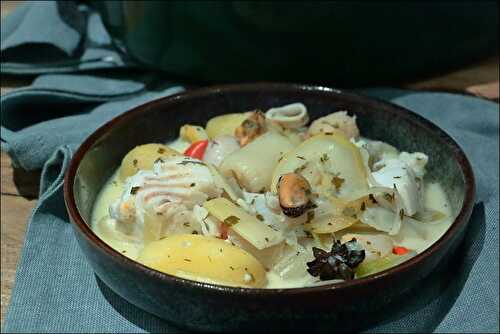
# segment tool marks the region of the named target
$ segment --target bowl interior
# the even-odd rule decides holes
[[[78,168],[73,189],[78,210],[87,224],[91,222],[92,207],[103,185],[120,164],[122,158],[131,149],[137,145],[152,142],[166,142],[176,139],[180,126],[186,123],[205,125],[210,118],[218,115],[257,109],[265,110],[269,108],[295,102],[303,102],[307,107],[312,120],[336,111],[345,110],[356,115],[362,136],[387,142],[402,150],[412,152],[417,151],[424,152],[430,157],[427,178],[439,180],[443,185],[450,201],[454,215],[458,214],[463,204],[465,192],[465,178],[458,158],[458,147],[439,129],[420,117],[401,108],[375,100],[326,88],[288,85],[254,84],[239,86],[228,86],[224,88],[209,88],[156,101],[137,108],[110,122],[92,135],[92,140],[88,141],[89,147]]]

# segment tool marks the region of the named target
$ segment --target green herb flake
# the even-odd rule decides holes
[[[238,217],[234,216],[230,216],[225,219],[224,220],[224,224],[231,226],[233,226],[233,225],[238,223],[241,220]]]
[[[135,195],[140,189],[142,187],[136,186],[135,186],[131,188],[130,193],[131,195]]]
[[[357,218],[356,211],[354,208],[350,207],[346,207],[342,212],[343,215],[354,218]]]
[[[392,202],[393,202],[395,198],[395,194],[394,193],[390,194],[388,193],[384,193],[384,197],[387,201]]]
[[[332,183],[338,191],[341,187],[345,181],[345,179],[340,177],[337,175],[335,175],[332,179]]]
[[[307,163],[304,164],[294,170],[294,173],[298,174],[303,171],[306,167]]]
[[[308,223],[312,220],[314,219],[315,215],[314,211],[307,211],[307,223]]]

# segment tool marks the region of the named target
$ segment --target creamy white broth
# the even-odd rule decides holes
[[[445,213],[448,217],[437,223],[421,223],[418,230],[425,233],[406,233],[405,237],[401,238],[393,238],[400,245],[415,250],[419,253],[423,251],[429,247],[445,233],[453,221],[451,209],[444,191],[439,183],[426,183],[424,189],[424,200],[425,206]],[[104,241],[113,248],[124,255],[136,261],[136,259],[143,246],[140,244],[121,240],[109,233],[105,233],[99,223],[106,219],[109,219],[109,207],[121,194],[124,188],[124,184],[118,176],[117,170],[103,187],[97,198],[92,215],[92,227],[96,234]],[[268,283],[265,288],[294,288],[303,286],[308,284],[312,281],[309,277],[294,279],[283,279],[275,271],[268,271],[267,276]],[[168,145],[174,148],[184,148],[187,144],[179,139]],[[199,278],[197,280],[211,283],[212,281]],[[337,236],[341,237],[343,233],[338,233]]]
[[[309,275],[306,270],[307,268],[306,264],[314,259],[312,248],[314,247],[323,249],[328,251],[332,246],[333,239],[340,240],[345,243],[352,238],[351,235],[355,235],[358,240],[364,238],[368,239],[375,236],[382,235],[389,240],[394,247],[402,247],[406,248],[411,252],[407,256],[412,256],[425,250],[435,242],[447,231],[454,219],[454,215],[452,211],[445,192],[439,183],[427,181],[427,177],[424,177],[427,158],[424,153],[408,153],[404,152],[398,157],[399,152],[395,148],[388,149],[387,144],[371,141],[369,139],[361,137],[358,142],[352,141],[360,152],[366,148],[366,153],[369,149],[362,143],[374,144],[375,151],[370,152],[370,157],[372,154],[379,155],[377,159],[379,166],[375,165],[369,166],[367,160],[364,169],[371,170],[376,177],[371,179],[367,176],[368,188],[368,192],[373,191],[370,189],[388,189],[392,188],[392,182],[395,182],[394,187],[398,184],[399,189],[397,189],[398,196],[405,195],[391,205],[398,203],[396,208],[392,207],[391,211],[385,211],[392,214],[392,217],[401,217],[401,226],[393,233],[388,230],[384,230],[383,226],[374,226],[363,220],[358,214],[358,222],[352,226],[343,228],[335,232],[324,234],[307,233],[304,227],[305,218],[305,214],[297,218],[285,218],[285,230],[280,230],[284,238],[276,247],[281,246],[281,250],[266,252],[274,247],[265,246],[262,250],[258,250],[248,243],[249,239],[241,232],[233,226],[230,230],[233,234],[233,239],[230,235],[224,242],[225,245],[231,244],[233,248],[238,248],[244,251],[248,256],[252,256],[259,261],[265,280],[265,285],[248,287],[279,288],[293,288],[316,285],[320,285],[338,281],[336,278],[332,279],[320,279],[315,275]],[[121,205],[132,195],[136,184],[132,180],[141,173],[142,169],[139,169],[136,175],[133,174],[124,181],[124,177],[120,174],[123,167],[117,170],[103,187],[96,200],[93,211],[92,218],[92,228],[99,237],[113,248],[131,259],[144,263],[141,254],[147,253],[146,250],[156,240],[172,239],[170,234],[163,231],[161,237],[151,240],[146,238],[146,230],[149,229],[145,220],[141,220],[141,224],[137,223],[138,213],[135,214],[134,223],[120,218],[116,218],[117,203]],[[259,220],[268,226],[273,226],[278,229],[283,228],[277,221],[272,221],[278,217],[271,205],[265,199],[265,210],[261,212],[264,199],[268,194],[272,194],[273,181],[271,181],[271,190],[264,195],[250,192],[244,192],[237,195],[238,200],[234,199],[235,194],[231,194],[227,193],[227,188],[224,188],[226,196],[233,196],[231,205],[235,205],[255,218],[260,216]],[[223,284],[233,286],[247,286],[245,282],[241,281],[241,277],[248,275],[244,271],[241,275],[228,281],[220,279],[225,274],[216,279],[212,276],[204,276],[188,270],[178,269],[174,275],[203,282]],[[179,152],[183,152],[190,146],[190,142],[185,139],[179,138],[171,142],[166,146]],[[211,236],[210,231],[204,230],[195,230],[190,227],[182,232],[177,231],[176,233],[187,236],[193,234],[203,234],[199,237],[212,237],[216,236],[222,238],[220,234]],[[411,210],[420,214],[439,213],[438,218],[427,219],[421,217],[430,217],[428,216],[419,216],[411,213],[402,215],[401,210],[399,215],[395,214],[401,205],[406,210]],[[404,172],[405,168],[401,169],[399,165],[402,161],[407,164],[409,170],[411,165],[412,172],[404,176],[393,170]],[[411,192],[416,190],[415,186],[418,187],[419,198],[418,202],[420,206],[415,205],[410,200],[417,198]],[[220,140],[218,145],[221,143],[234,147],[235,144],[230,143],[232,139],[227,136]],[[174,159],[169,168],[180,168],[174,165],[184,165],[184,161]],[[135,203],[133,211],[145,214],[146,207],[137,207]],[[345,149],[351,143],[345,143],[340,147],[344,147],[344,155],[348,160],[350,151]],[[188,212],[194,217],[201,208],[196,209],[196,205]],[[274,174],[279,170],[279,175],[287,168],[286,164],[281,170],[276,167]],[[261,196],[254,204],[251,199],[254,195]],[[286,150],[290,150],[294,145],[285,144]],[[275,158],[280,162],[283,156],[281,153]],[[282,217],[284,213],[283,206],[278,211]],[[215,219],[211,211],[206,218]],[[262,145],[263,148],[272,146],[270,142]],[[295,227],[289,227],[298,222],[298,228],[295,233]],[[384,259],[390,252],[382,256],[379,252],[379,258]],[[157,248],[156,252],[163,253],[163,248]],[[226,225],[222,222],[223,218],[219,218],[218,224]],[[165,218],[168,224],[172,223],[171,218]],[[236,163],[232,162],[232,166],[238,167],[238,158]],[[384,205],[379,203],[374,206],[383,208]],[[369,213],[363,209],[357,214]],[[322,157],[316,164],[325,162]],[[184,226],[190,226],[188,221],[184,221]],[[144,232],[136,230],[141,225]],[[269,260],[268,257],[272,258],[277,257],[277,261]],[[261,141],[265,141],[268,137],[263,136]],[[284,159],[294,160],[293,156]],[[367,194],[366,189],[359,192]],[[297,250],[297,259],[293,256]],[[180,255],[183,251],[182,249],[178,249]],[[316,149],[321,149],[321,146],[317,147],[313,145]],[[313,202],[321,206],[321,202]],[[350,123],[351,128],[349,129],[352,133],[352,123]],[[212,170],[211,172],[214,179],[216,179]],[[203,174],[199,169],[198,171],[199,175]],[[296,140],[297,136],[289,140]],[[387,185],[387,178],[391,179]],[[192,186],[200,183],[191,183]],[[337,139],[341,142],[345,139]],[[385,152],[385,156],[379,152]],[[177,157],[184,159],[181,155]],[[243,186],[244,190],[249,188]],[[418,162],[423,159],[425,162]],[[220,194],[214,197],[219,198]],[[190,243],[188,240],[183,243]],[[345,119],[345,114],[341,116]],[[267,179],[272,179],[269,175]],[[403,181],[405,176],[407,181]],[[259,225],[259,221],[254,221]],[[168,155],[165,159],[169,160]],[[415,220],[420,218],[422,221]],[[161,271],[165,270],[154,268]],[[163,154],[165,150],[161,149]],[[256,175],[250,175],[252,178]],[[173,184],[178,187],[177,183]],[[168,151],[167,147],[163,147]],[[256,152],[260,152],[257,148]],[[356,172],[352,175],[356,176]],[[320,184],[324,184],[323,180]],[[385,186],[382,182],[386,182]],[[366,245],[362,247],[370,247]],[[216,239],[220,241],[223,239]]]

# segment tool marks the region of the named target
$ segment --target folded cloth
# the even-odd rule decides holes
[[[153,81],[149,74],[138,76],[134,79],[123,79],[82,75],[64,74],[51,74],[37,77],[31,86],[15,90],[0,97],[2,107],[1,112],[2,121],[0,138],[3,149],[9,153],[15,166],[28,170],[40,170],[51,155],[61,143],[77,144],[106,120],[110,119],[132,106],[157,96],[162,96],[162,92],[166,87],[175,86],[171,83],[165,83],[155,86],[157,93],[150,91],[146,94],[145,87]],[[79,114],[88,112],[92,108],[92,114],[83,116],[86,126],[84,131],[73,131],[81,126],[79,122],[82,118]],[[114,101],[118,104],[103,104],[96,108],[101,103]],[[34,142],[38,143],[38,149],[34,150],[32,146]],[[40,140],[40,134],[51,134]],[[166,93],[178,92],[180,87]]]
[[[16,130],[15,135],[9,134],[5,144],[14,160],[22,166],[35,169],[46,158],[42,173],[39,202],[33,213],[28,227],[24,249],[17,270],[16,282],[3,330],[9,332],[180,332],[178,328],[133,306],[115,294],[94,275],[91,268],[78,248],[64,207],[62,190],[63,174],[78,143],[101,123],[138,104],[179,91],[179,87],[157,92],[141,91],[129,99],[116,100],[99,105],[87,104],[87,113],[49,120],[39,124]],[[450,261],[411,290],[403,303],[388,306],[376,315],[380,321],[366,330],[373,332],[499,332],[499,290],[499,220],[498,216],[499,190],[499,152],[499,109],[498,104],[471,97],[442,93],[424,93],[387,89],[363,90],[367,94],[386,99],[415,111],[443,128],[458,141],[470,159],[477,179],[477,193],[476,204],[464,242]],[[43,153],[29,153],[30,146]]]
[[[33,74],[71,72],[101,69],[126,68],[137,67],[137,64],[115,46],[105,28],[99,15],[91,8],[85,4],[74,1],[27,1],[15,9],[13,13],[2,20],[1,31],[0,53],[2,60],[0,69],[1,73],[16,74]]]

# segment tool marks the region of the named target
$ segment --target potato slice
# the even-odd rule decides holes
[[[125,180],[126,178],[135,174],[140,170],[151,170],[155,161],[161,157],[165,158],[177,155],[180,155],[180,153],[165,145],[155,143],[151,143],[138,146],[128,152],[126,156],[123,158],[120,169],[120,176],[121,180]]]
[[[271,185],[271,191],[277,193],[277,186],[280,176],[287,173],[313,170],[323,170],[320,178],[316,176],[315,180],[309,180],[308,175],[304,175],[310,182],[314,191],[323,192],[324,189],[331,190],[338,190],[337,196],[341,198],[348,196],[352,193],[368,189],[368,184],[366,178],[366,172],[363,163],[362,157],[357,147],[341,134],[321,134],[310,138],[284,156],[274,170]],[[321,179],[319,186],[316,179]]]
[[[139,254],[138,261],[147,266],[162,272],[176,276],[193,280],[225,285],[257,288],[266,285],[266,273],[264,267],[249,253],[220,239],[198,235],[188,234],[179,234],[149,243]]]
[[[356,223],[358,220],[347,216],[339,215],[326,214],[313,219],[312,218],[311,222],[304,225],[304,229],[313,233],[320,234],[325,234],[334,233],[349,227]]]
[[[218,198],[205,202],[203,206],[209,211],[209,213],[219,220],[226,223],[231,224],[231,228],[243,238],[255,247],[260,250],[277,244],[284,240],[283,235],[279,232],[274,230],[264,223],[260,221],[255,217],[249,214],[243,209],[224,198]]]
[[[229,135],[234,136],[236,128],[240,126],[241,124],[248,116],[244,113],[233,113],[214,117],[210,119],[207,123],[206,128],[206,132],[211,140],[222,135]]]

